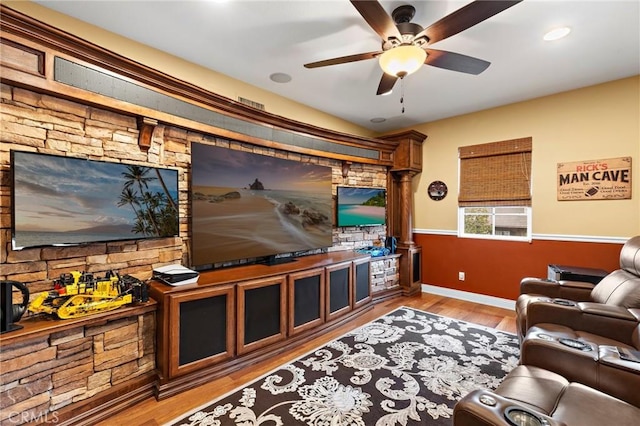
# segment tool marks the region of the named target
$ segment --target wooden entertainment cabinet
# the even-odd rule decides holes
[[[153,280],[150,285],[150,296],[158,302],[157,319],[157,366],[159,378],[156,385],[156,397],[160,399],[173,395],[263,359],[273,357],[288,345],[308,339],[314,334],[338,326],[349,318],[372,307],[370,256],[350,251],[341,251],[296,258],[292,261],[275,265],[255,264],[202,272],[197,283],[183,286],[170,286]]]

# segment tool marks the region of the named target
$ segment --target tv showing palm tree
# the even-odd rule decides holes
[[[12,246],[14,250],[33,247],[74,245],[96,242],[166,237],[179,235],[178,186],[178,170],[83,159],[32,152],[11,151],[11,167],[13,184],[12,199]]]

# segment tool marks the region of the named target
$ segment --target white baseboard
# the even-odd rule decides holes
[[[430,285],[426,284],[422,284],[421,287],[423,293],[428,293],[464,300],[511,310],[515,310],[515,301],[513,300],[480,294]]]

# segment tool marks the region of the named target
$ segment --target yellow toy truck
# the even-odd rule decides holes
[[[34,313],[43,313],[56,315],[61,319],[65,319],[81,317],[112,310],[124,305],[148,301],[148,287],[146,283],[129,275],[120,276],[117,272],[109,271],[104,278],[97,278],[91,273],[77,271],[61,274],[59,279],[54,280],[54,290],[42,293],[28,305],[28,311]]]

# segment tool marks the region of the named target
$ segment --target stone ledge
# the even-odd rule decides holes
[[[157,302],[150,298],[148,302],[134,305],[121,307],[113,311],[106,312],[80,318],[63,320],[50,318],[45,316],[38,316],[28,317],[19,321],[19,325],[24,327],[21,329],[0,335],[0,344],[5,347],[19,343],[27,342],[56,333],[82,326],[94,326],[118,319],[139,315],[157,310]]]

